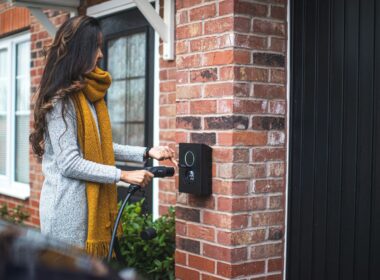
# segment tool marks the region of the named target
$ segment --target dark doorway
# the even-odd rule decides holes
[[[104,58],[101,63],[102,67],[111,73],[113,81],[111,86],[107,93],[107,104],[109,109],[113,133],[113,141],[119,144],[135,146],[152,146],[153,142],[153,100],[154,70],[154,31],[139,10],[135,8],[100,18],[101,25],[104,37],[104,44],[103,46]],[[134,201],[139,200],[145,196],[144,211],[152,213],[152,184],[144,189],[144,193],[137,194],[131,199]],[[138,163],[130,162],[117,162],[117,166],[124,170],[142,169],[143,165]],[[125,187],[118,187],[119,199],[122,199],[126,193]]]
[[[291,100],[289,194],[287,261],[287,280],[351,280],[379,279],[380,271],[380,15],[380,2],[375,0],[292,0],[291,5]]]

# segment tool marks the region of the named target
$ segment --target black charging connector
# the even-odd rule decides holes
[[[128,191],[127,195],[122,204],[118,212],[117,218],[116,218],[109,247],[109,252],[107,258],[107,262],[110,262],[112,256],[112,252],[113,250],[116,237],[117,228],[121,218],[122,214],[123,211],[128,201],[133,194],[140,189],[141,189],[141,186],[135,185],[130,185],[128,189]],[[154,177],[161,178],[166,177],[170,177],[174,175],[175,169],[172,167],[160,166],[157,166],[153,167],[149,167],[143,168],[146,170],[152,173],[153,173]],[[142,235],[144,235],[144,236],[143,240],[146,236],[146,240],[151,239],[155,237],[153,231],[152,233],[152,229],[147,229],[148,231]],[[153,228],[154,232],[156,231]]]

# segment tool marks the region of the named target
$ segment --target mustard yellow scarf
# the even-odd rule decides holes
[[[107,72],[97,67],[91,72],[86,75],[87,85],[83,90],[76,93],[72,97],[75,107],[77,119],[77,129],[78,139],[84,158],[90,161],[107,165],[115,165],[111,126],[108,111],[104,97],[112,81],[111,75]],[[106,257],[109,250],[109,245],[111,238],[111,233],[117,213],[117,192],[115,184],[103,184],[86,181],[86,187],[88,210],[88,230],[85,250],[91,255],[98,257]],[[99,125],[99,134],[96,124],[89,107],[86,98],[94,104]],[[116,235],[120,237],[123,231],[120,224]]]

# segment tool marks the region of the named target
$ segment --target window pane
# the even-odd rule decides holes
[[[125,125],[123,124],[117,123],[113,123],[112,126],[113,142],[118,143],[126,143],[125,138],[126,133],[125,129]]]
[[[109,41],[108,46],[108,68],[113,80],[117,79],[124,78],[126,77],[127,69],[127,61],[126,57],[127,51],[127,37],[122,37],[117,39]]]
[[[30,87],[29,75],[30,67],[29,69],[30,63],[30,59],[29,52],[30,54],[29,46],[29,42],[24,42],[17,45],[17,65],[16,88],[16,111],[29,111],[30,94],[30,90],[29,85]]]
[[[8,67],[8,49],[1,49],[0,52],[0,175],[6,175],[6,163],[7,151],[6,149],[7,145],[7,141],[6,137],[7,133],[7,109],[8,87],[8,79],[7,75],[9,74]]]
[[[112,123],[117,122],[124,122],[126,118],[126,81],[113,81],[110,88],[109,89],[107,95],[107,102],[109,110],[110,118]]]
[[[133,121],[142,121],[142,123],[145,119],[145,78],[141,78],[139,79],[133,79],[129,81],[129,85],[127,89],[128,100],[127,103],[128,110],[127,115],[127,119],[126,119],[128,122]]]
[[[2,115],[0,115],[0,175],[6,175],[6,131],[6,116]]]
[[[146,33],[139,33],[132,35],[128,36],[128,53],[127,57],[128,61],[128,77],[145,76],[146,53]]]
[[[130,145],[144,146],[144,124],[128,124],[126,125],[127,137],[127,142]]]
[[[18,43],[16,46],[17,60],[16,70],[16,74],[17,76],[22,75],[29,75],[29,71],[30,59],[29,57],[30,53],[30,43],[31,42],[27,41],[26,42]]]
[[[8,60],[7,53],[8,53],[7,49],[1,49],[0,52],[0,114],[2,113],[4,114],[7,109],[7,97],[8,87],[7,89],[8,81],[8,76],[7,78],[8,72],[7,70],[8,66]]]
[[[28,140],[29,132],[29,115],[23,115],[19,116],[16,116],[16,157],[15,176],[15,180],[19,182],[25,183],[29,183],[29,144]]]

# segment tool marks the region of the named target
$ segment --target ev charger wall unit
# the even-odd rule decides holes
[[[212,150],[209,146],[204,144],[186,143],[179,143],[179,191],[192,194],[205,196],[212,194]]]

